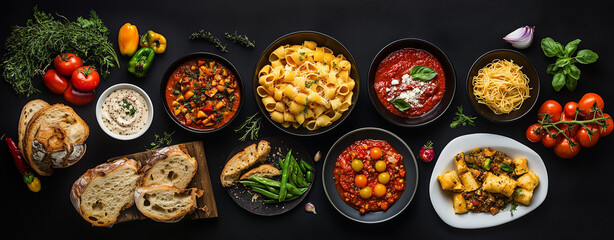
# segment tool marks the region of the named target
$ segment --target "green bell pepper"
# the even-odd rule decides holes
[[[133,56],[129,62],[128,67],[128,71],[137,77],[142,78],[140,77],[145,77],[147,72],[151,66],[155,55],[154,48],[144,47],[136,51],[136,52]]]

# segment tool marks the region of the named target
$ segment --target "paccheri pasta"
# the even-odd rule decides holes
[[[478,102],[487,106],[497,115],[509,113],[520,108],[523,102],[530,97],[529,93],[530,89],[529,85],[529,78],[521,71],[522,67],[509,60],[502,60],[496,59],[478,71],[477,75],[473,77],[472,82],[474,96]]]
[[[292,126],[296,128],[303,126],[310,130],[328,126],[340,118],[351,106],[355,81],[350,77],[351,63],[341,54],[335,56],[332,50],[326,47],[318,47],[314,41],[304,41],[302,45],[283,45],[274,50],[269,57],[269,63],[258,71],[259,85],[256,90],[265,108],[269,113],[272,120],[281,124],[285,127]]]

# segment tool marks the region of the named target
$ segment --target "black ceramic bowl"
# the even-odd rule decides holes
[[[167,69],[162,79],[160,89],[160,96],[162,104],[169,118],[178,125],[184,129],[196,133],[209,133],[219,131],[227,126],[238,116],[244,101],[245,94],[243,85],[240,74],[231,62],[221,56],[207,52],[195,52],[182,57],[174,61]],[[239,102],[239,106],[230,120],[223,125],[215,128],[200,129],[187,126],[181,123],[172,113],[167,105],[165,95],[167,83],[170,77],[177,68],[183,64],[194,59],[207,59],[214,60],[227,67],[235,76],[239,85],[238,87],[240,91],[241,99]]]
[[[347,117],[355,106],[359,95],[360,82],[359,75],[354,59],[346,48],[342,44],[332,37],[322,33],[311,31],[300,31],[287,34],[279,38],[269,45],[262,54],[255,68],[253,78],[253,91],[255,99],[262,113],[274,126],[287,133],[298,136],[309,136],[321,134],[328,131],[341,124]],[[326,47],[332,50],[334,55],[342,54],[350,63],[352,67],[349,76],[355,81],[355,85],[352,91],[353,93],[351,105],[342,115],[342,117],[328,126],[319,128],[314,130],[310,130],[302,126],[295,128],[291,126],[286,128],[279,123],[272,120],[269,113],[265,108],[260,97],[257,92],[257,88],[259,84],[258,72],[266,65],[271,63],[268,60],[270,54],[279,47],[286,44],[295,45],[300,45],[307,40],[316,42],[318,47]]]
[[[322,180],[325,192],[327,197],[335,209],[344,216],[357,222],[366,223],[380,223],[392,219],[403,211],[411,202],[418,186],[418,169],[416,160],[413,152],[405,142],[396,135],[386,130],[378,128],[361,128],[348,133],[336,141],[327,154],[323,164],[322,175]],[[356,209],[346,203],[340,196],[337,190],[333,174],[333,170],[337,161],[338,156],[348,147],[357,141],[366,139],[381,140],[388,142],[397,152],[403,156],[403,162],[405,166],[406,174],[405,176],[406,186],[399,199],[390,206],[387,210],[383,211],[370,212],[362,214]]]
[[[406,38],[397,40],[387,45],[376,55],[371,64],[369,72],[369,96],[373,104],[380,115],[390,122],[397,125],[407,127],[413,127],[425,125],[437,119],[447,110],[451,103],[455,93],[456,87],[456,78],[455,71],[452,64],[446,54],[437,46],[425,40],[413,38]],[[440,101],[434,108],[422,115],[415,117],[408,117],[395,114],[387,109],[380,101],[374,88],[375,76],[379,64],[391,53],[406,48],[413,48],[425,50],[431,54],[440,62],[446,78],[444,95]]]
[[[517,51],[508,49],[497,49],[488,52],[479,57],[472,66],[469,72],[466,80],[467,96],[472,106],[480,115],[489,120],[495,122],[510,122],[518,119],[522,117],[532,109],[538,98],[540,90],[540,82],[538,74],[532,63],[521,53]],[[487,106],[478,102],[474,96],[473,91],[472,79],[476,76],[479,70],[496,59],[505,60],[513,60],[514,63],[522,67],[522,71],[529,79],[529,85],[530,89],[529,93],[530,97],[524,101],[519,109],[506,114],[496,114]]]

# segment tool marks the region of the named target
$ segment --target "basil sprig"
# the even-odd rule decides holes
[[[421,65],[415,65],[411,70],[409,75],[415,80],[424,81],[429,81],[433,79],[438,73],[434,70],[432,68]]]
[[[598,55],[592,51],[587,49],[579,50],[575,56],[572,55],[576,52],[577,47],[581,40],[579,38],[568,43],[564,47],[559,43],[548,37],[547,37],[541,40],[541,48],[546,57],[557,57],[556,61],[547,67],[546,73],[553,75],[552,85],[555,90],[560,91],[564,86],[570,91],[574,91],[577,85],[581,72],[579,68],[575,65],[576,63],[587,64],[593,63],[598,59]]]
[[[412,106],[404,100],[400,98],[396,98],[390,101],[398,110],[403,111],[410,109]]]

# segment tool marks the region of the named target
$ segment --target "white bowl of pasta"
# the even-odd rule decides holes
[[[540,81],[536,70],[531,62],[521,53],[517,51],[508,49],[496,49],[488,52],[479,57],[474,63],[469,72],[467,78],[467,96],[474,109],[483,117],[494,122],[508,122],[516,120],[522,117],[532,109],[536,102],[540,91]],[[501,89],[507,89],[504,93]]]
[[[329,131],[342,122],[350,113],[357,101],[359,88],[359,75],[353,58],[349,52],[340,42],[329,36],[318,32],[308,31],[292,32],[283,36],[272,42],[262,54],[255,68],[253,89],[255,98],[261,111],[270,122],[281,130],[294,135],[305,136],[320,134]]]

